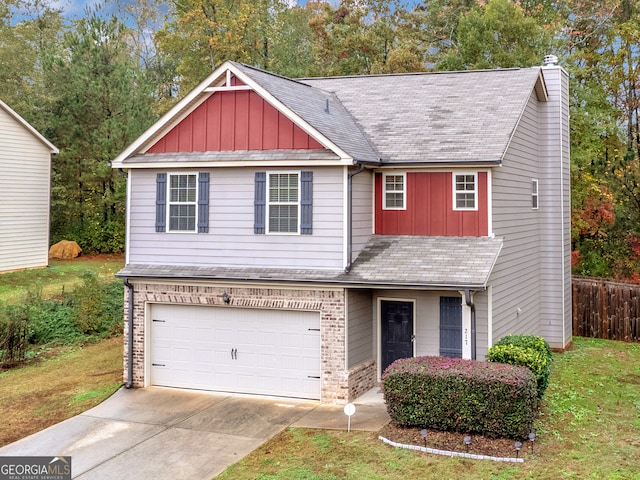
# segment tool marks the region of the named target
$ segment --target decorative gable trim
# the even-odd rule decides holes
[[[353,164],[353,158],[280,101],[264,88],[235,66],[233,62],[227,61],[220,66],[209,76],[180,101],[111,162],[114,168],[132,167],[123,163],[128,158],[136,154],[143,153],[158,141],[160,137],[166,134],[183,120],[214,93],[206,90],[213,88],[228,89],[237,86],[227,86],[227,79],[232,75],[238,79],[243,85],[254,91],[261,97],[309,135],[321,145],[337,154],[344,163]],[[224,84],[220,83],[224,77]]]

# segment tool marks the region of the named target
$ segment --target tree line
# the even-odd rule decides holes
[[[308,1],[302,7],[287,0],[139,0],[135,3],[110,0],[73,17],[52,0],[0,0],[0,97],[62,150],[53,161],[51,240],[74,239],[88,252],[118,252],[124,248],[125,176],[111,169],[108,162],[225,59],[242,62],[290,77],[374,74],[536,66],[546,54],[555,54],[570,75],[572,210],[572,244],[575,273],[640,280],[640,95],[638,73],[640,66],[640,12],[636,0],[376,0]]]

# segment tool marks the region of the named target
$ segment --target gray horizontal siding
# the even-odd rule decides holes
[[[479,292],[476,292],[473,297],[473,303],[475,304],[476,316],[476,360],[484,360],[488,349],[489,340],[488,327],[488,295],[486,291]]]
[[[548,208],[543,212],[545,229],[541,244],[541,333],[553,347],[562,348],[570,341],[572,324],[571,319],[570,220],[570,191],[568,91],[568,83],[566,73],[560,68],[544,68],[543,72],[551,101],[545,105],[543,112],[544,123],[542,157],[544,161],[541,176],[544,180],[544,185],[541,179],[541,195],[550,198]]]
[[[528,103],[500,168],[494,169],[492,177],[493,229],[496,236],[504,238],[503,247],[490,279],[490,283],[493,287],[493,342],[510,333],[539,333],[540,295],[540,225],[542,213],[547,206],[548,198],[540,195],[540,210],[532,210],[531,187],[531,180],[538,178],[541,184],[546,180],[540,178],[539,161],[539,140],[538,119],[540,104],[533,92]],[[484,356],[485,352],[478,351],[479,356]]]
[[[347,364],[348,368],[352,368],[362,362],[375,358],[375,351],[373,342],[375,325],[373,314],[371,291],[348,290],[348,298],[347,357]]]
[[[0,108],[0,271],[5,271],[46,266],[48,262],[50,173],[50,152],[46,147],[21,125]]]
[[[353,177],[352,185],[353,205],[352,221],[353,229],[352,237],[353,241],[353,259],[355,260],[372,234],[373,230],[373,172],[366,170]]]
[[[313,169],[313,235],[254,235],[254,170],[246,168],[210,169],[209,233],[155,233],[155,170],[134,170],[130,172],[131,190],[129,217],[130,221],[129,263],[216,266],[252,266],[261,267],[342,269],[343,263],[343,171],[341,167]]]

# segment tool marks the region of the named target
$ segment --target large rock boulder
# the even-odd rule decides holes
[[[49,258],[56,259],[72,259],[77,257],[82,251],[78,244],[74,241],[63,240],[51,246],[49,252]]]

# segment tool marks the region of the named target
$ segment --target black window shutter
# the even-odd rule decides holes
[[[254,209],[254,234],[265,234],[266,203],[266,172],[255,172],[255,186]]]
[[[312,235],[312,211],[313,189],[313,171],[302,171],[301,176],[301,234]]]
[[[158,173],[156,177],[156,220],[155,222],[156,232],[166,232],[166,202],[167,186],[166,188],[167,177],[167,173]]]
[[[198,176],[198,233],[208,233],[209,229],[209,173],[205,172],[200,172]]]

